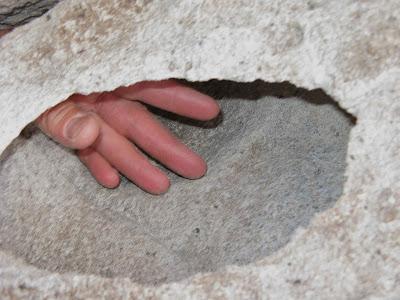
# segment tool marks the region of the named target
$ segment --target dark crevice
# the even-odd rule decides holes
[[[225,99],[237,99],[256,100],[265,97],[273,97],[281,99],[296,97],[302,99],[307,102],[318,105],[331,105],[335,103],[334,107],[339,112],[346,115],[354,126],[356,123],[356,118],[338,105],[324,90],[320,88],[311,90],[299,87],[287,81],[281,82],[266,82],[260,79],[250,82],[238,82],[227,80],[219,80],[215,79],[202,82],[192,82],[182,79],[175,79],[183,84],[189,86],[218,100]],[[218,125],[222,120],[222,114],[217,119],[207,122],[203,122],[197,121],[170,113],[156,108],[148,107],[155,113],[168,119],[181,122],[185,124],[205,128],[212,128]]]

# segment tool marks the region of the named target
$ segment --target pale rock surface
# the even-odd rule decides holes
[[[18,259],[18,255],[29,261],[28,253],[38,254],[35,244],[18,254],[13,246],[0,254],[0,291],[2,298],[121,298],[206,299],[210,298],[321,299],[396,299],[400,294],[400,121],[400,23],[399,19],[400,5],[398,1],[226,1],[181,1],[179,8],[168,1],[71,1],[62,2],[48,14],[13,32],[0,41],[0,112],[0,147],[2,151],[18,135],[22,128],[47,108],[75,92],[85,93],[108,90],[145,79],[184,78],[195,81],[214,78],[247,81],[258,79],[273,82],[288,80],[298,86],[310,89],[322,88],[345,109],[357,117],[357,124],[351,131],[347,157],[346,181],[342,195],[334,207],[315,217],[307,228],[300,229],[286,246],[274,254],[244,266],[231,266],[216,272],[195,275],[182,281],[155,286],[142,285],[132,279],[114,278],[72,273],[64,274],[37,268]],[[20,151],[3,154],[3,167],[13,173],[13,162],[23,162],[23,154],[41,148],[40,135],[34,135]],[[70,221],[80,217],[73,209],[85,210],[89,222],[92,210],[107,209],[106,203],[94,203],[74,209],[81,195],[60,191],[60,200],[71,200]],[[48,222],[55,223],[62,212],[53,211],[51,215],[38,216],[39,227],[15,228],[15,237],[39,230]],[[21,201],[21,207],[8,210],[11,216],[18,216],[15,225],[30,219],[32,215],[19,215],[18,210],[29,212],[29,202]],[[58,178],[43,187],[43,194],[55,188]],[[217,176],[218,170],[211,170],[203,182]],[[32,178],[43,173],[43,168],[32,169]],[[131,232],[129,228],[118,232],[110,231],[110,236]],[[13,204],[4,193],[1,205]],[[200,182],[174,186],[185,189]],[[124,211],[124,203],[117,204],[113,209]],[[29,196],[31,186],[20,192]],[[299,100],[292,100],[292,106],[299,105]],[[47,227],[51,238],[54,227]],[[104,215],[104,223],[113,217]],[[264,103],[274,103],[272,99],[265,99]],[[255,140],[264,136],[255,134]]]

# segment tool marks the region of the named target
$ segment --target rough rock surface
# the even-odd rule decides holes
[[[345,114],[329,103],[313,104],[300,99],[278,99],[256,94],[269,86],[261,82],[241,85],[227,82],[212,82],[203,84],[221,93],[228,91],[231,97],[220,101],[224,116],[215,124],[205,122],[206,129],[188,124],[163,120],[177,135],[205,158],[209,165],[208,176],[193,182],[171,174],[173,187],[163,197],[155,197],[144,192],[126,180],[117,190],[107,190],[98,185],[74,156],[37,133],[24,143],[0,166],[0,187],[2,191],[0,217],[0,247],[23,258],[35,266],[52,271],[96,274],[108,277],[128,277],[136,282],[153,285],[183,279],[200,272],[216,271],[228,265],[242,265],[254,262],[270,254],[285,244],[298,226],[306,226],[315,213],[329,208],[341,195],[344,181],[345,157],[351,122]],[[235,87],[247,99],[232,99]]]
[[[46,297],[171,298],[203,299],[207,298],[328,299],[371,298],[396,299],[400,293],[400,170],[400,104],[398,100],[400,93],[400,4],[397,0],[377,1],[246,1],[182,1],[179,7],[168,2],[132,1],[71,1],[63,1],[49,14],[13,32],[0,41],[0,73],[8,75],[0,77],[0,123],[0,149],[4,149],[18,134],[23,127],[43,111],[72,93],[108,90],[145,79],[186,78],[190,80],[227,79],[239,81],[252,81],[257,78],[272,82],[287,80],[305,89],[322,88],[345,109],[357,117],[357,125],[352,129],[347,156],[347,178],[342,195],[334,207],[314,218],[308,227],[297,231],[291,242],[274,254],[244,266],[229,267],[217,272],[197,275],[182,281],[154,287],[141,285],[129,279],[58,273],[36,268],[5,252],[0,255],[1,297]]]
[[[0,0],[0,29],[7,29],[12,27],[21,25],[27,23],[33,19],[38,17],[42,15],[59,2],[61,0],[33,0],[35,1],[27,0]]]

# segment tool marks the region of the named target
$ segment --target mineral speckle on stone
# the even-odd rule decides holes
[[[226,268],[216,272],[196,275],[179,282],[154,287],[141,285],[130,279],[106,278],[96,275],[66,274],[40,269],[19,260],[18,253],[0,252],[0,292],[3,297],[58,298],[156,298],[173,299],[180,298],[203,299],[207,298],[324,299],[347,299],[351,298],[394,299],[400,294],[399,269],[400,237],[400,101],[400,34],[400,3],[396,0],[374,1],[292,1],[286,0],[260,1],[181,1],[179,6],[170,1],[87,1],[69,0],[61,2],[45,16],[15,30],[0,40],[0,124],[0,150],[4,150],[26,125],[46,109],[76,92],[87,93],[112,89],[146,79],[185,78],[192,81],[203,81],[215,78],[247,82],[259,79],[270,82],[289,81],[299,87],[310,89],[321,88],[358,119],[351,132],[346,159],[346,180],[342,196],[333,207],[315,217],[307,228],[299,229],[288,244],[274,254],[247,265]],[[76,202],[78,196],[71,193],[70,198]]]

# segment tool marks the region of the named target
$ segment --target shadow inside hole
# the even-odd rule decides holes
[[[320,90],[310,91],[298,88],[288,83],[267,83],[260,81],[245,83],[213,80],[199,83],[185,83],[218,99],[224,116],[212,122],[196,122],[154,109],[162,122],[187,144],[204,157],[209,167],[207,176],[193,182],[170,173],[172,189],[164,196],[158,197],[147,194],[125,179],[117,190],[108,190],[99,186],[69,150],[65,151],[36,130],[28,140],[21,137],[0,164],[0,248],[21,257],[37,267],[57,272],[74,272],[112,277],[129,277],[140,283],[154,285],[183,279],[200,272],[212,272],[233,264],[240,265],[248,264],[271,254],[287,243],[297,227],[307,225],[314,214],[332,206],[341,195],[344,183],[345,159],[350,129],[356,120],[338,107],[335,102]]]
[[[227,99],[237,99],[256,100],[267,97],[273,97],[282,99],[294,97],[299,98],[309,103],[320,105],[331,105],[339,112],[347,116],[354,126],[356,122],[356,118],[352,115],[343,109],[328,95],[321,89],[308,90],[303,88],[297,87],[288,81],[271,83],[260,80],[256,80],[252,82],[238,82],[227,80],[219,80],[215,79],[203,82],[192,82],[182,79],[175,79],[180,83],[193,88],[218,100]],[[148,106],[151,111],[158,115],[173,121],[177,121],[185,124],[205,128],[212,128],[217,126],[222,122],[223,116],[223,112],[215,119],[207,122],[199,121],[187,118],[168,112],[152,107]]]

